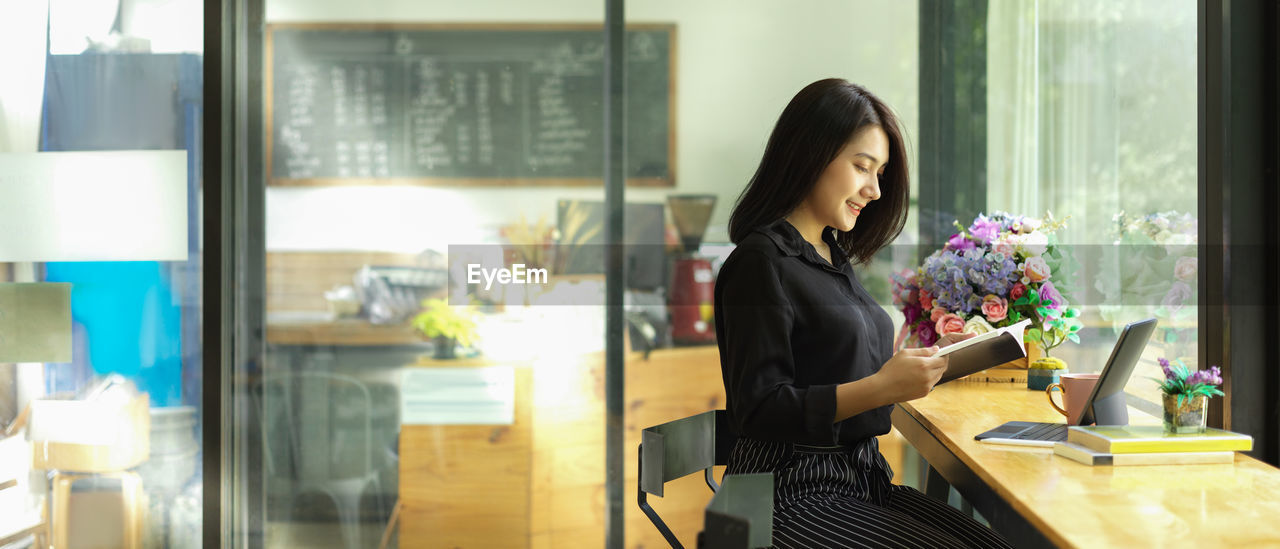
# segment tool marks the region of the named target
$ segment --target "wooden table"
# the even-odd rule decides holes
[[[1062,417],[1048,406],[1043,391],[1030,391],[1021,385],[1005,383],[952,383],[939,386],[928,397],[895,406],[893,424],[930,464],[928,493],[945,498],[950,483],[999,531],[1019,547],[1280,547],[1280,470],[1239,452],[1234,464],[1092,467],[1054,456],[1051,449],[990,444],[974,441],[973,436],[1010,420],[1061,421]],[[1159,420],[1130,406],[1129,412],[1132,424],[1159,424]]]

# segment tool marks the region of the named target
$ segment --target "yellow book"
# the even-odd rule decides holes
[[[1191,464],[1229,464],[1234,462],[1236,452],[1167,452],[1116,454],[1096,452],[1085,447],[1068,442],[1056,442],[1054,448],[1055,454],[1086,465],[1096,466],[1103,465],[1119,466],[1142,465]]]
[[[1211,428],[1200,434],[1175,434],[1165,433],[1162,425],[1124,426],[1069,426],[1067,441],[1100,453],[1121,454],[1175,452],[1220,452],[1249,451],[1252,447],[1252,436]]]

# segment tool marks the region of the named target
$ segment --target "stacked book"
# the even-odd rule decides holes
[[[1056,442],[1054,449],[1056,454],[1087,465],[1140,465],[1233,463],[1235,451],[1249,451],[1252,447],[1252,438],[1248,435],[1210,428],[1200,434],[1167,434],[1161,425],[1146,426],[1069,426],[1067,442]]]

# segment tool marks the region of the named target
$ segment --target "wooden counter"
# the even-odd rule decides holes
[[[1239,452],[1234,464],[1092,467],[1053,455],[1051,449],[990,444],[973,441],[973,436],[1010,420],[1061,421],[1061,416],[1046,404],[1044,393],[1013,384],[952,383],[939,386],[928,397],[898,405],[894,413],[894,423],[912,445],[998,529],[1001,522],[1011,529],[1060,547],[1280,547],[1280,470]],[[1129,412],[1132,424],[1159,424],[1159,420],[1130,406]]]
[[[514,421],[512,425],[402,425],[400,439],[400,547],[510,547],[527,545],[529,536],[533,429],[530,364],[504,364],[515,368],[515,398]],[[445,361],[425,360],[412,367],[481,367],[498,365],[478,358]]]
[[[603,353],[595,353],[567,359],[520,363],[480,360],[424,362],[416,367],[509,365],[517,368],[515,424],[508,426],[403,426],[401,433],[401,489],[400,546],[405,547],[598,547],[605,541],[605,429]],[[664,547],[667,543],[636,506],[636,452],[643,428],[725,406],[718,351],[712,346],[654,351],[646,361],[639,352],[627,355],[625,386],[625,538],[627,547]],[[703,511],[712,494],[697,473],[665,485],[666,496],[648,500],[687,547],[693,547],[703,524]],[[901,438],[893,432],[881,438],[881,449],[896,471],[901,472]]]
[[[389,346],[422,344],[426,342],[409,324],[375,325],[363,319],[340,319],[329,321],[304,321],[268,322],[266,330],[267,344],[284,345],[333,346]]]
[[[509,426],[403,426],[401,433],[401,547],[561,547],[598,546],[604,542],[605,503],[604,492],[605,429],[603,353],[593,353],[568,359],[520,363],[480,360],[424,362],[413,367],[514,366],[517,372],[515,423]],[[647,426],[724,406],[717,351],[712,347],[655,351],[646,362],[640,354],[628,355],[626,387],[626,528],[628,546],[659,546],[663,539],[635,507],[636,455],[640,431]],[[692,547],[694,534],[701,529],[702,511],[711,495],[700,477],[689,477],[693,482],[671,484],[666,498],[655,498],[654,506]]]

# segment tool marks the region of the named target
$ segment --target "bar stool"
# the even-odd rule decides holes
[[[118,479],[120,485],[119,492],[121,515],[119,523],[121,529],[119,547],[126,549],[142,549],[143,516],[147,507],[145,494],[140,475],[129,471],[87,474],[60,472],[55,473],[52,480],[52,493],[53,511],[52,515],[53,539],[53,546],[60,549],[69,549],[100,545],[103,540],[96,534],[88,541],[72,535],[69,528],[72,516],[71,498],[73,486],[77,481],[93,479]],[[101,518],[102,514],[99,503],[95,502],[91,514]],[[115,495],[115,491],[104,491],[101,493]],[[105,522],[114,523],[110,518],[105,518]]]

